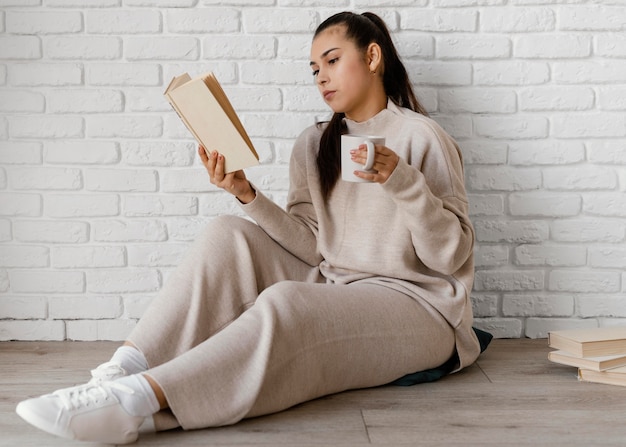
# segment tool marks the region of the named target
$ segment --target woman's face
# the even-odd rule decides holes
[[[324,100],[335,113],[345,113],[348,118],[354,119],[363,113],[371,99],[368,93],[376,77],[372,75],[364,53],[356,47],[352,40],[345,38],[344,26],[334,26],[323,31],[315,37],[312,44],[310,65],[314,75],[316,84]]]

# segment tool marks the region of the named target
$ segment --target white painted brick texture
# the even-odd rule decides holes
[[[1,1],[0,22],[0,340],[123,340],[202,228],[216,215],[241,212],[228,195],[212,187],[196,155],[195,144],[161,94],[172,77],[186,71],[193,75],[212,70],[217,74],[261,155],[262,166],[248,170],[248,176],[281,206],[286,202],[288,163],[294,138],[308,125],[329,114],[313,85],[308,64],[311,33],[324,18],[339,10],[376,11],[387,21],[423,105],[458,141],[464,156],[470,208],[476,231],[476,280],[471,297],[477,325],[499,337],[545,337],[550,329],[626,324],[626,25],[626,5],[623,1],[485,0],[107,0]]]

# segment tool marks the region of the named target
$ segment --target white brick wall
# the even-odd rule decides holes
[[[314,88],[307,62],[311,33],[323,19],[338,10],[374,10],[387,20],[420,97],[435,119],[457,138],[465,156],[467,185],[477,234],[475,287],[472,295],[477,325],[501,337],[544,337],[549,329],[626,323],[626,5],[623,0],[91,0],[0,0],[0,340],[124,339],[201,228],[215,215],[240,212],[229,197],[211,186],[195,154],[195,144],[161,95],[173,75],[213,70],[224,85],[261,155],[263,166],[249,170],[248,176],[279,203],[284,204],[287,186],[287,165],[293,140],[302,129],[328,113]]]

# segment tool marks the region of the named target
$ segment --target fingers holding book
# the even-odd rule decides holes
[[[254,190],[248,181],[243,170],[240,170],[226,174],[225,169],[225,160],[224,156],[216,151],[208,153],[203,146],[198,146],[198,152],[199,156],[209,175],[211,183],[237,197],[243,203],[248,203],[254,199],[256,195]]]

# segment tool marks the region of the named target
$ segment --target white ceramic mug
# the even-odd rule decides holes
[[[341,136],[341,172],[343,181],[356,182],[371,182],[353,175],[355,170],[367,172],[372,172],[374,161],[375,152],[374,148],[374,144],[385,145],[385,138],[378,136],[370,136],[350,134],[345,134]],[[367,162],[363,165],[352,161],[350,151],[357,148],[364,143],[367,147]]]

